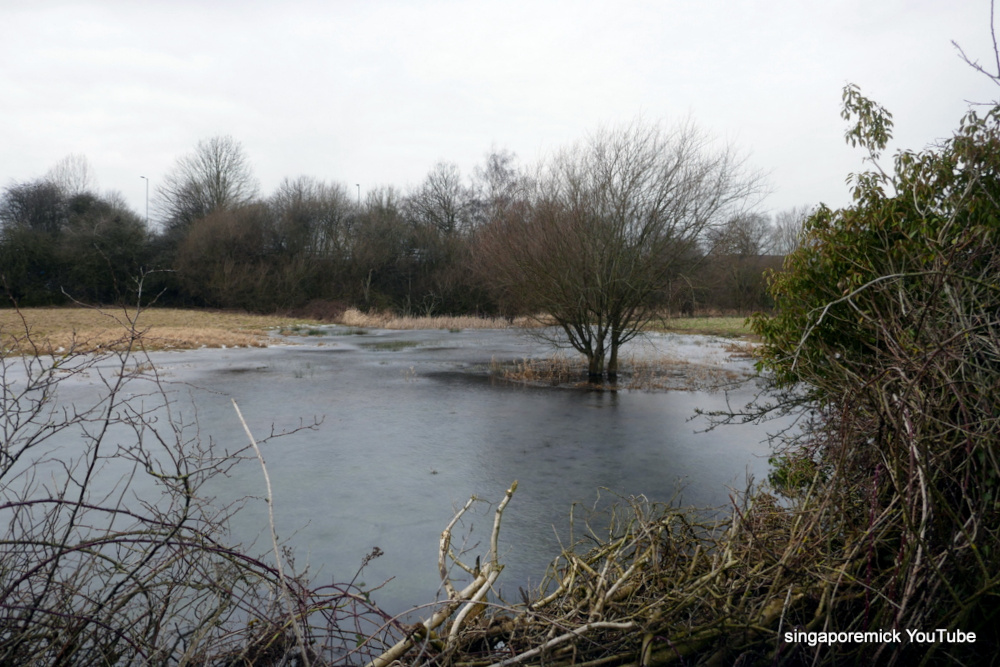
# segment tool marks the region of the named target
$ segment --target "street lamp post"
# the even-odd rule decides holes
[[[141,179],[145,180],[146,184],[145,207],[145,218],[146,226],[148,227],[149,220],[148,211],[148,203],[149,183],[149,179],[144,176],[140,176]]]
[[[360,184],[356,184],[357,188],[358,198],[358,205],[360,208],[361,203],[360,198]]]

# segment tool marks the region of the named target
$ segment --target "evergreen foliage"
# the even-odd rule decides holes
[[[923,151],[897,152],[891,174],[880,169],[878,160],[892,134],[891,116],[851,85],[844,90],[845,116],[853,122],[846,139],[867,149],[872,169],[852,176],[854,205],[836,211],[822,206],[807,220],[801,247],[786,258],[784,270],[770,277],[776,314],[755,316],[753,326],[766,342],[759,362],[778,388],[791,391],[794,405],[809,405],[821,415],[821,422],[783,455],[785,471],[811,463],[821,501],[839,509],[828,529],[844,538],[844,571],[866,578],[860,599],[842,603],[833,616],[843,629],[894,628],[975,630],[982,646],[997,641],[996,597],[1000,591],[1000,457],[1000,154],[1000,107],[969,112],[952,137]]]

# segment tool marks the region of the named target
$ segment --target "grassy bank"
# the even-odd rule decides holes
[[[545,317],[518,317],[512,323],[502,318],[491,318],[471,316],[433,316],[429,317],[401,316],[386,312],[380,313],[364,313],[353,308],[345,311],[335,322],[346,326],[403,330],[418,329],[476,329],[531,328],[545,322]],[[697,317],[678,317],[661,320],[648,328],[654,331],[732,337],[753,337],[752,332],[744,316],[701,316]]]
[[[269,331],[296,333],[322,324],[321,320],[275,315],[264,315],[196,309],[150,308],[142,311],[137,323],[142,345],[148,350],[193,349],[204,347],[259,347],[267,345]],[[135,318],[135,309],[110,308],[55,308],[0,309],[0,345],[5,350],[40,354],[63,353],[70,350],[85,352],[121,346],[126,332]],[[349,308],[334,323],[349,327],[405,330],[428,329],[493,329],[532,325],[527,319],[522,318],[511,323],[501,318],[484,318],[472,316],[448,316],[426,317],[399,316],[388,313],[368,314]],[[31,345],[25,339],[25,333],[30,333]]]
[[[491,318],[472,316],[400,316],[390,312],[374,313],[365,313],[350,307],[335,321],[339,324],[352,327],[402,330],[435,329],[461,330],[466,329],[500,329],[512,327],[524,327],[535,326],[528,318],[518,318],[512,323],[502,318]]]
[[[724,337],[744,337],[751,338],[755,337],[749,327],[747,318],[740,316],[707,316],[703,317],[683,317],[671,318],[652,326],[653,330],[677,333],[721,336]]]
[[[63,353],[69,350],[88,351],[121,346],[135,314],[135,309],[111,308],[101,309],[79,308],[32,308],[20,310],[0,310],[0,343],[3,349],[40,354]],[[269,330],[310,322],[286,317],[203,310],[149,308],[142,311],[137,323],[141,344],[146,350],[191,349],[203,347],[258,347],[266,345]],[[30,347],[24,336],[30,334]]]

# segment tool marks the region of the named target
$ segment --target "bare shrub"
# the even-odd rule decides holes
[[[72,348],[57,355],[1,353],[0,376],[3,385],[0,458],[0,610],[0,665],[51,665],[184,664],[188,665],[323,664],[375,654],[394,629],[353,582],[314,588],[302,577],[229,545],[224,525],[236,507],[217,507],[205,493],[206,481],[229,470],[242,453],[221,453],[190,424],[185,424],[149,358],[139,352],[138,310],[119,317],[122,332],[116,343],[91,354]],[[19,332],[8,327],[1,333],[22,351],[37,350],[24,320]],[[356,634],[374,635],[362,649],[357,648]]]

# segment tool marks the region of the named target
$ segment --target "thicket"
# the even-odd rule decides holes
[[[889,174],[877,162],[891,136],[892,116],[850,85],[844,92],[844,116],[852,121],[847,140],[868,150],[873,169],[852,176],[855,205],[841,210],[819,209],[806,223],[803,244],[771,279],[776,315],[755,317],[754,328],[765,340],[761,363],[792,406],[810,406],[819,420],[783,453],[779,478],[806,498],[801,511],[821,517],[830,545],[821,553],[833,565],[823,578],[837,581],[836,591],[824,598],[828,611],[813,618],[808,627],[843,630],[947,628],[976,632],[977,644],[838,646],[820,654],[828,662],[839,656],[932,661],[982,659],[998,646],[1000,570],[1000,282],[1000,107],[967,114],[954,136],[922,152],[899,151]]]
[[[117,303],[134,301],[136,291],[136,278],[150,259],[151,250],[145,223],[115,196],[100,197],[90,192],[72,193],[53,182],[41,180],[8,186],[0,200],[0,277],[5,293],[16,302],[28,305],[51,305],[65,302],[70,294],[75,298],[92,303]]]

